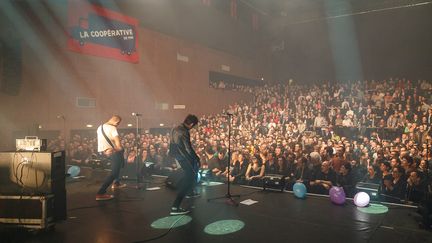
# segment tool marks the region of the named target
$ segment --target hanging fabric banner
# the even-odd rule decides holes
[[[81,53],[115,59],[135,63],[139,61],[137,28],[138,24],[137,19],[133,18],[97,5],[91,4],[86,1],[78,0],[70,0],[68,6],[68,39],[67,46],[68,50]]]

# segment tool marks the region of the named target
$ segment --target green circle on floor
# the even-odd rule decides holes
[[[215,235],[223,235],[233,233],[240,230],[244,227],[245,223],[239,220],[221,220],[210,224],[205,227],[204,232],[208,234]]]
[[[380,214],[387,213],[388,211],[388,207],[381,204],[376,204],[370,203],[368,207],[357,207],[358,210],[365,213],[372,214]]]
[[[190,222],[193,219],[189,216],[185,215],[179,215],[177,216],[170,216],[158,219],[151,224],[151,227],[157,229],[167,229],[179,227],[184,225]]]

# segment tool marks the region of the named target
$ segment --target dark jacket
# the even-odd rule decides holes
[[[353,197],[353,192],[355,187],[354,184],[352,174],[351,172],[346,175],[338,174],[337,177],[337,186],[343,187],[345,193],[347,197]]]
[[[173,129],[171,132],[170,144],[169,149],[169,155],[179,161],[188,161],[191,165],[195,166],[200,163],[200,159],[195,152],[191,144],[189,131],[183,123]]]
[[[419,203],[423,198],[426,191],[427,193],[427,184],[426,180],[421,180],[419,185],[414,185],[416,184],[411,185],[407,185],[407,194],[406,196],[407,200],[417,203]]]
[[[407,184],[406,180],[402,178],[401,178],[394,184],[392,180],[392,182],[393,190],[390,190],[385,187],[382,193],[387,195],[392,197],[391,198],[389,197],[386,201],[398,203],[401,202],[398,200],[404,200],[405,198],[407,186],[406,184]]]
[[[246,184],[246,180],[245,177],[248,166],[248,162],[247,161],[243,161],[243,162],[241,165],[239,161],[237,161],[233,164],[235,165],[230,168],[232,168],[231,172],[231,176],[235,177],[233,183],[244,184]]]

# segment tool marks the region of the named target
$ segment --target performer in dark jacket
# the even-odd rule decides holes
[[[184,172],[184,175],[179,184],[180,185],[178,191],[177,196],[172,206],[170,215],[177,215],[186,214],[190,212],[180,207],[182,201],[188,192],[192,191],[196,181],[198,170],[200,166],[200,160],[193,148],[191,144],[189,130],[198,124],[198,118],[194,115],[189,114],[185,119],[183,123],[176,127],[171,131],[170,145],[169,150],[169,155],[177,160]]]

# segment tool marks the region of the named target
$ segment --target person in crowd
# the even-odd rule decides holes
[[[424,197],[424,196],[427,191],[427,184],[425,179],[421,177],[419,171],[412,171],[409,176],[407,180],[407,184],[406,197],[407,200],[415,203],[419,203]]]
[[[367,165],[366,161],[359,159],[361,160],[357,160],[353,159],[355,160],[351,160],[351,166],[352,170],[351,171],[354,185],[362,181],[362,180],[366,173],[367,175]]]
[[[77,150],[74,155],[71,159],[71,162],[80,165],[87,164],[91,156],[91,155],[90,151],[86,150],[88,151],[85,150],[83,145],[79,145],[77,148]]]
[[[243,155],[243,153],[239,153],[237,159],[234,163],[234,166],[229,177],[230,182],[241,184],[244,184],[246,179],[247,178],[245,178],[248,167],[248,163],[245,159]]]
[[[347,163],[343,155],[345,151],[345,150],[343,147],[339,146],[336,149],[336,153],[334,157],[330,160],[331,166],[334,171],[340,171],[341,166],[346,163]]]
[[[309,183],[311,190],[311,192],[321,194],[328,194],[331,187],[336,184],[336,174],[330,166],[330,162],[328,161],[324,161],[321,166],[321,171],[312,178],[311,179]]]
[[[156,163],[157,161],[157,151],[155,145],[151,144],[150,143],[148,150],[147,161],[149,162]]]
[[[230,162],[229,166],[226,166],[224,171],[222,172],[221,176],[226,179],[228,180],[229,179],[229,175],[231,175],[235,165],[238,160],[239,155],[239,151],[233,151],[231,154]],[[227,160],[228,158],[228,153],[227,155]]]
[[[281,157],[276,157],[277,165],[277,170],[275,174],[277,174],[282,175],[286,177],[289,176],[290,172],[290,167],[289,169],[288,164],[287,162],[283,156],[279,156]]]
[[[382,161],[379,166],[382,180],[384,181],[385,180],[391,181],[392,179],[392,175],[390,163],[387,161]]]
[[[223,164],[224,162],[223,160],[225,155],[223,151],[217,151],[215,152],[212,147],[207,147],[205,152],[207,156],[208,159],[206,163],[207,163],[207,168],[210,170],[212,178],[217,180],[221,177],[223,172],[225,171],[225,166],[227,166]]]
[[[164,142],[160,148],[158,148],[157,155],[155,156],[156,158],[156,164],[154,165],[155,169],[156,169],[162,172],[162,174],[168,174],[170,173],[177,168],[177,165],[174,159],[168,155],[169,150],[168,147],[168,143]]]
[[[400,159],[396,157],[392,157],[390,161],[390,165],[392,169],[393,168],[397,167],[401,165],[401,163]]]
[[[407,181],[405,178],[405,173],[404,169],[400,166],[399,166],[392,169],[392,180],[385,178],[383,180],[383,187],[382,194],[386,196],[385,197],[386,201],[393,202],[401,202],[401,200],[405,200],[406,191],[407,185]]]
[[[307,158],[303,156],[301,158],[297,159],[296,163],[294,163],[287,180],[286,188],[290,190],[292,190],[293,185],[297,182],[304,183],[302,184],[308,185],[308,182],[311,176],[311,172],[308,167],[307,164]]]
[[[277,174],[279,171],[279,165],[276,160],[273,154],[274,153],[268,153],[267,156],[265,166],[265,174]]]
[[[252,156],[250,164],[248,166],[245,176],[245,178],[248,184],[254,186],[262,186],[262,179],[264,175],[265,171],[265,164],[262,164],[260,165],[258,160],[259,159],[254,156]]]
[[[413,157],[409,156],[410,155],[406,155],[402,158],[401,163],[401,165],[404,170],[407,174],[409,174],[413,171],[416,170],[416,165],[414,163]]]
[[[352,168],[350,163],[346,163],[341,166],[339,173],[337,176],[337,180],[336,185],[340,187],[343,187],[345,193],[347,197],[352,197],[354,192],[354,183],[352,173]]]
[[[382,179],[379,174],[378,172],[378,168],[372,165],[369,165],[367,169],[367,173],[364,177],[362,181],[366,183],[381,184]]]
[[[422,159],[419,164],[418,169],[419,172],[425,175],[431,174],[430,173],[430,169],[428,167],[427,161],[424,159]]]
[[[224,148],[220,148],[217,154],[217,155],[219,163],[219,167],[221,171],[222,172],[218,175],[221,176],[222,176],[224,171],[226,171],[226,170],[229,165],[228,157],[228,153],[226,149]]]

